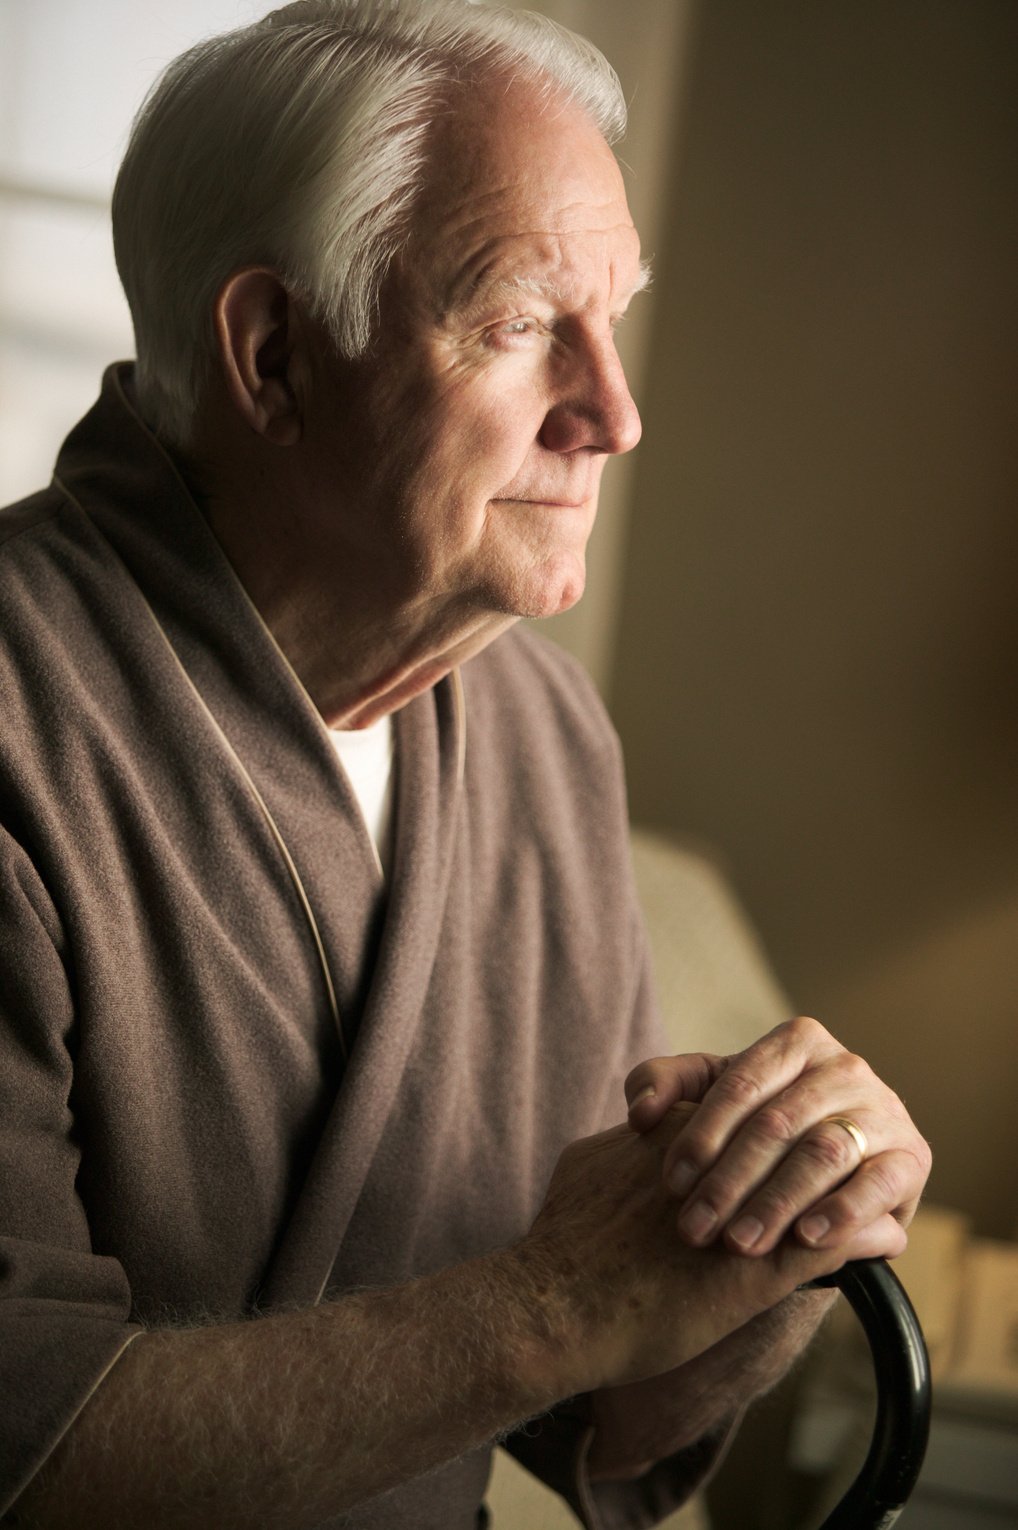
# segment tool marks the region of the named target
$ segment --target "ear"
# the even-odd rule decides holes
[[[292,298],[274,271],[263,267],[248,267],[232,273],[218,293],[214,307],[214,322],[224,379],[230,399],[247,425],[273,445],[291,445],[300,440],[302,431],[302,407],[296,380],[300,326]]]

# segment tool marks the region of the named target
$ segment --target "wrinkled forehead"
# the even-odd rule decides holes
[[[639,243],[628,208],[622,175],[614,154],[587,113],[560,95],[548,96],[531,87],[509,88],[489,82],[474,93],[461,92],[437,125],[431,147],[428,178],[416,207],[404,269],[410,275],[441,287],[443,302],[460,301],[485,284],[509,281],[561,284],[571,280],[570,267],[580,267],[588,275],[596,265],[616,273],[609,278],[632,291],[639,282]]]
[[[549,235],[533,231],[493,238],[465,250],[459,259],[451,258],[435,271],[436,317],[483,315],[488,309],[525,304],[528,299],[563,313],[601,305],[612,313],[622,314],[633,296],[649,283],[649,268],[640,260],[638,236],[630,223],[599,229],[585,229]]]

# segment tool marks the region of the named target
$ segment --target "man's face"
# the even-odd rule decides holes
[[[352,364],[329,358],[316,397],[326,400],[307,424],[320,435],[334,507],[338,494],[343,537],[403,604],[508,616],[544,616],[569,607],[584,590],[586,544],[594,520],[605,457],[631,449],[641,430],[615,348],[614,328],[644,277],[617,161],[588,118],[570,105],[541,106],[529,89],[488,87],[443,123],[434,149],[434,173],[416,214],[412,239],[383,286],[378,340],[367,357]]]

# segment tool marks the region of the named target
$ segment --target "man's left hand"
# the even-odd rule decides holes
[[[669,1147],[662,1166],[666,1185],[679,1202],[678,1229],[688,1243],[701,1247],[721,1238],[734,1253],[766,1255],[790,1230],[805,1247],[833,1248],[856,1239],[861,1230],[881,1224],[882,1253],[892,1257],[901,1251],[932,1162],[930,1148],[915,1127],[901,1101],[861,1058],[847,1051],[816,1020],[800,1017],[779,1026],[737,1056],[690,1054],[644,1061],[625,1080],[631,1125],[641,1133],[653,1129],[680,1100],[700,1106]]]

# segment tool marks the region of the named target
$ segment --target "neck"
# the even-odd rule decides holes
[[[321,619],[311,636],[305,623],[313,621],[311,602],[301,608],[301,620],[295,625],[263,616],[328,727],[361,729],[396,711],[438,683],[450,671],[474,655],[514,622],[514,618],[483,619],[417,627],[392,613],[376,622],[359,615],[353,622],[338,595],[320,604]]]

